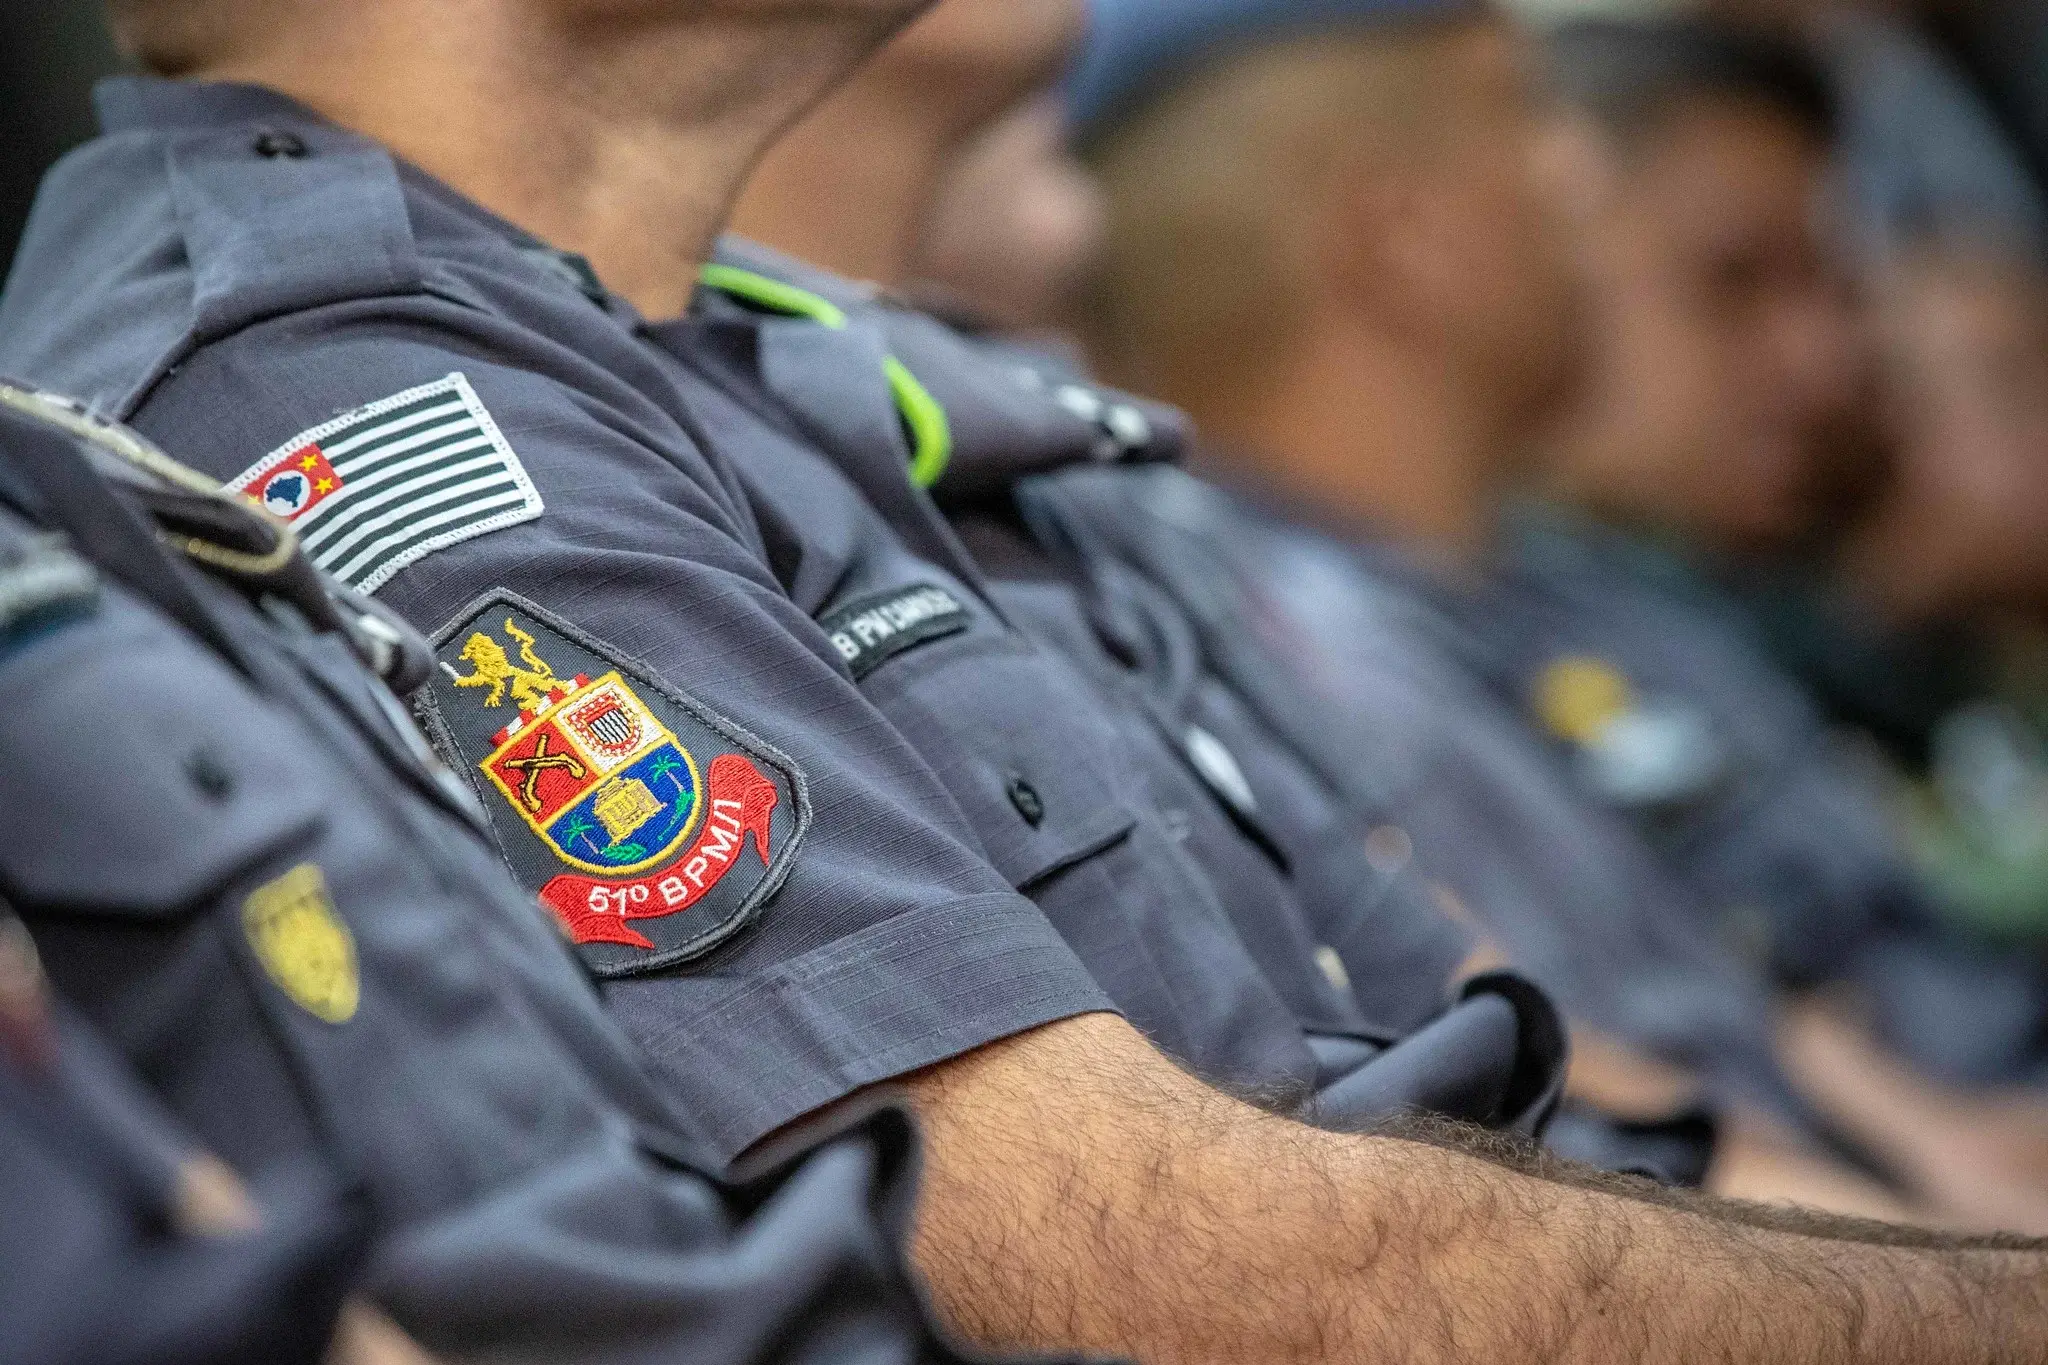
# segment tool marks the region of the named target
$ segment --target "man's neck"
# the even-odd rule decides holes
[[[650,316],[670,316],[686,308],[701,264],[763,148],[859,62],[880,37],[881,20],[581,19],[575,24],[537,17],[532,7],[423,2],[325,16],[325,6],[302,7],[314,17],[258,53],[192,72],[193,76],[263,84],[374,140],[489,209],[558,247],[586,256],[607,284]]]
[[[1253,476],[1337,531],[1387,537],[1439,565],[1470,567],[1484,558],[1493,542],[1505,464],[1499,443],[1507,437],[1480,404],[1462,401],[1441,367],[1369,345],[1307,347],[1293,363],[1271,367],[1267,381],[1200,419],[1204,433],[1230,450]]]

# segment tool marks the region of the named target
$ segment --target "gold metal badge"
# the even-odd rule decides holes
[[[1629,682],[1613,665],[1591,657],[1564,657],[1547,666],[1533,688],[1533,710],[1548,731],[1556,737],[1581,744],[1592,743],[1615,720],[1635,707],[1635,697]]]
[[[361,996],[354,938],[333,907],[321,868],[310,863],[301,865],[250,894],[243,909],[245,933],[270,978],[297,1004],[316,1017],[333,1024],[344,1023],[354,1016]]]

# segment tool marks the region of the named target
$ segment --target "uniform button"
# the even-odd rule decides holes
[[[1257,812],[1256,796],[1233,753],[1214,735],[1200,726],[1190,724],[1184,734],[1184,750],[1191,764],[1213,792],[1241,815],[1249,818]]]
[[[1412,859],[1414,851],[1412,840],[1408,833],[1400,826],[1389,824],[1376,827],[1367,834],[1364,841],[1365,854],[1370,865],[1383,876],[1393,876],[1404,870]]]
[[[1125,451],[1138,450],[1150,445],[1153,435],[1150,422],[1140,410],[1129,405],[1117,404],[1109,407],[1103,418],[1104,425]]]
[[[1043,800],[1036,788],[1020,776],[1012,776],[1007,785],[1007,795],[1020,816],[1030,825],[1035,828],[1041,825],[1046,813]]]
[[[293,133],[266,129],[255,137],[252,147],[257,154],[268,159],[303,159],[310,153],[303,139]]]
[[[1314,952],[1314,960],[1331,986],[1341,992],[1348,992],[1352,986],[1348,971],[1339,953],[1330,945],[1319,945]]]
[[[187,776],[202,795],[214,801],[225,801],[234,791],[234,777],[220,759],[210,752],[202,749],[189,756],[184,766]]]

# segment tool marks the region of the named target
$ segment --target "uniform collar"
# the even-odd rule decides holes
[[[419,256],[406,196],[414,195],[508,245],[534,270],[588,298],[632,329],[640,318],[627,302],[606,290],[585,259],[553,247],[370,140],[329,120],[289,96],[259,85],[132,76],[104,80],[94,93],[99,116],[108,134],[144,132],[170,137],[181,213],[203,296],[262,299],[255,307],[273,307],[274,276],[282,259],[293,286],[304,289],[306,274],[333,276],[338,293],[346,282],[394,293],[432,285],[433,267]],[[286,248],[285,255],[253,249],[252,238],[273,239]],[[330,207],[316,222],[302,196],[309,193]],[[317,253],[302,249],[308,235],[322,239]],[[307,183],[285,189],[302,172]]]
[[[910,461],[914,479],[945,503],[962,504],[1005,495],[1017,479],[1073,464],[1174,461],[1185,445],[1186,419],[1175,410],[1093,384],[1055,355],[960,331],[867,285],[848,281],[739,238],[720,241],[707,279],[727,300],[700,302],[699,315],[732,317],[735,303],[759,317],[762,385],[804,424],[843,443],[855,443],[850,425],[858,417],[862,430],[859,445],[901,447],[906,433],[915,449],[893,450],[893,459]],[[944,444],[944,458],[924,461],[919,454],[935,440]]]
[[[103,130],[110,134],[135,131],[208,130],[268,122],[300,128],[338,129],[298,101],[264,86],[240,83],[173,80],[150,76],[118,76],[101,81],[94,90],[94,104]]]

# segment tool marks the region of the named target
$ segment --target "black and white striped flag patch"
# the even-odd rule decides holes
[[[523,466],[463,375],[457,373],[354,410],[292,438],[227,485],[293,524],[312,563],[359,591],[373,592],[402,569],[436,550],[540,516],[544,504]]]

